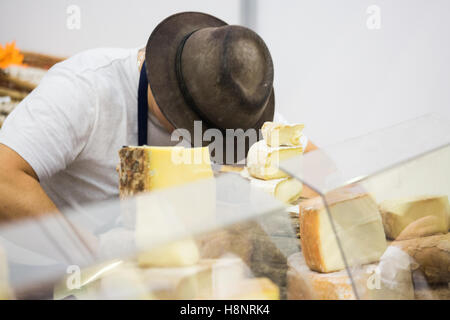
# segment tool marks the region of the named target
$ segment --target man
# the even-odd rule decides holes
[[[77,207],[81,204],[112,198],[118,195],[118,177],[115,169],[118,162],[118,150],[125,145],[173,145],[179,142],[170,140],[173,129],[184,129],[194,136],[194,121],[202,121],[202,129],[259,129],[264,122],[274,120],[273,66],[270,54],[262,39],[251,30],[237,26],[230,26],[215,17],[201,13],[187,12],[170,16],[158,25],[150,37],[145,50],[99,49],[83,52],[53,67],[38,86],[16,109],[8,118],[0,132],[0,217],[5,220],[21,217],[30,217],[68,207]]]

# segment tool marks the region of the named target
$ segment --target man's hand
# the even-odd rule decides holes
[[[44,191],[41,186],[38,178],[35,172],[32,168],[21,156],[11,149],[0,143],[0,223],[17,219],[22,218],[39,216],[46,213],[57,212],[57,208]]]

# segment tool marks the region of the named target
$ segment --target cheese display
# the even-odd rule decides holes
[[[414,265],[413,270],[415,272],[421,272],[429,284],[446,283],[450,283],[450,234],[448,233],[444,235],[437,235],[413,239],[392,242],[392,245],[398,247],[409,255],[413,260]]]
[[[247,168],[250,175],[256,178],[267,180],[272,179],[278,179],[288,177],[286,173],[278,169],[279,163],[283,160],[299,155],[303,153],[303,146],[285,147],[271,147],[267,145],[265,140],[260,140],[251,146],[248,152],[247,159]]]
[[[251,183],[252,187],[255,187],[264,191],[272,195],[277,199],[285,203],[290,203],[296,201],[300,197],[303,187],[302,183],[296,179],[288,177],[286,178],[277,179],[271,180],[259,180],[261,179],[250,178]]]
[[[272,147],[287,146],[297,146],[301,144],[302,132],[304,128],[304,124],[287,125],[271,122],[265,122],[261,129],[262,135],[268,146]]]
[[[372,197],[358,186],[349,186],[328,193],[326,197],[327,207],[320,196],[300,203],[300,235],[302,248],[307,264],[312,270],[322,272],[330,272],[344,269],[345,265],[336,237],[337,235],[348,265],[365,264],[378,261],[386,249],[387,245],[380,214],[377,206]],[[336,235],[334,231],[329,218],[327,208],[332,218],[336,232]]]
[[[408,257],[402,256],[398,257],[394,256],[392,254],[384,255],[378,265],[374,264],[363,265],[358,272],[352,270],[352,277],[358,294],[358,298],[362,299],[379,300],[387,300],[414,299],[414,290],[411,275]],[[288,258],[287,288],[287,298],[295,300],[353,300],[357,298],[353,288],[351,280],[346,270],[343,270],[330,273],[321,273],[310,270],[302,254],[303,253],[295,253]]]
[[[160,147],[130,147],[123,147],[119,152],[120,161],[119,170],[119,190],[121,198],[137,194],[141,192],[161,189],[199,180],[213,177],[208,148]]]
[[[396,200],[385,200],[379,205],[387,238],[401,240],[431,235],[439,233],[446,233],[448,230],[448,222],[450,210],[449,200],[447,196],[424,196],[406,199]]]

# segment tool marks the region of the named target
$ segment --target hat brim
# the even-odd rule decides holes
[[[192,139],[194,136],[194,121],[202,121],[202,128],[203,132],[209,128],[206,123],[186,102],[180,89],[178,84],[175,67],[176,61],[176,55],[179,44],[186,35],[198,29],[212,27],[220,27],[228,24],[213,16],[207,14],[195,12],[183,12],[168,17],[157,26],[152,33],[147,43],[145,56],[146,62],[146,70],[149,83],[153,96],[160,110],[165,117],[172,125],[176,129],[184,128],[190,132]],[[267,103],[265,110],[260,118],[255,124],[253,128],[259,130],[265,121],[272,121],[274,114],[274,91],[272,88],[272,93]],[[192,145],[194,141],[190,141]]]

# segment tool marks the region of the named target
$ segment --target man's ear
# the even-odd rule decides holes
[[[16,152],[14,150],[3,144],[0,144],[0,167],[5,171],[20,171],[24,172],[38,181],[40,181],[36,173],[29,163],[24,159]]]

